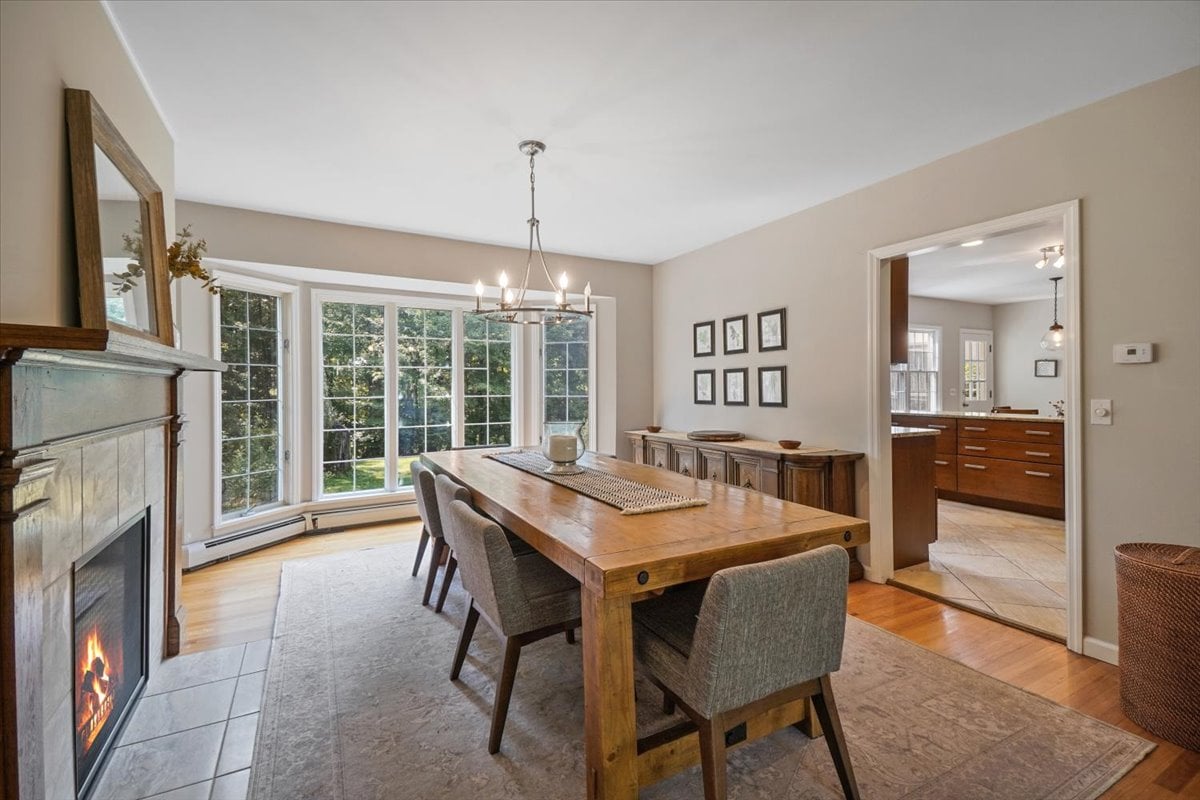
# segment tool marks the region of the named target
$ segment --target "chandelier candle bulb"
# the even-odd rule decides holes
[[[501,289],[506,289],[508,286],[508,277],[506,271],[501,271],[499,278],[499,285]]]
[[[590,281],[585,284],[584,291],[585,307],[585,311],[590,311],[591,286]]]
[[[576,440],[576,436],[561,434],[555,434],[550,436],[549,451],[549,460],[562,463],[573,462],[577,459]]]
[[[482,298],[485,290],[481,280],[477,280],[475,284],[476,306],[477,311],[481,310],[482,306]]]

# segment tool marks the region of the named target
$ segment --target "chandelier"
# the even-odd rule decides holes
[[[1040,248],[1041,258],[1033,265],[1038,269],[1042,269],[1051,263],[1051,257],[1055,257],[1053,263],[1053,267],[1061,269],[1065,265],[1064,245]]]
[[[529,157],[530,217],[527,222],[529,229],[528,252],[524,275],[518,288],[510,287],[507,272],[503,271],[499,274],[497,299],[494,304],[486,304],[484,298],[486,287],[480,279],[475,282],[476,306],[471,313],[496,322],[531,325],[551,325],[592,316],[590,282],[585,285],[583,293],[583,308],[572,306],[568,293],[569,281],[564,271],[555,282],[545,259],[540,238],[540,223],[535,212],[535,157],[546,150],[545,144],[535,140],[523,140],[518,145],[519,151]],[[526,304],[526,297],[534,255],[535,243],[538,260],[554,297],[554,305]]]

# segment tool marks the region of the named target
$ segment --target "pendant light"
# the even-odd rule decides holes
[[[1040,250],[1041,258],[1033,265],[1038,269],[1042,269],[1051,264],[1051,257],[1054,257],[1053,267],[1061,269],[1065,264],[1065,249],[1063,245],[1041,248]]]
[[[1065,341],[1064,327],[1058,322],[1057,315],[1058,287],[1058,282],[1062,280],[1062,276],[1057,276],[1050,279],[1054,285],[1054,313],[1053,322],[1047,332],[1042,338],[1040,343],[1041,349],[1052,351],[1060,350],[1063,348]]]
[[[529,243],[525,271],[519,287],[510,289],[508,274],[502,270],[498,279],[498,296],[495,305],[484,305],[485,287],[481,280],[475,283],[476,307],[471,313],[496,322],[531,325],[555,325],[574,319],[591,317],[594,313],[590,305],[591,293],[590,282],[585,285],[583,293],[584,304],[582,309],[572,306],[567,291],[569,284],[567,273],[563,272],[556,282],[552,277],[544,256],[540,239],[540,223],[535,214],[535,157],[546,150],[545,144],[535,140],[523,140],[518,145],[518,150],[529,157],[530,217],[527,221],[529,228]],[[526,296],[534,254],[535,243],[539,261],[554,298],[553,305],[526,304]]]

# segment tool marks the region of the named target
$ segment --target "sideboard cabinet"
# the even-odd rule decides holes
[[[862,453],[808,446],[789,451],[772,442],[748,439],[732,442],[699,442],[691,440],[682,432],[636,430],[625,432],[632,446],[633,462],[670,470],[703,480],[711,480],[761,492],[790,501],[852,516],[856,516],[855,463],[863,457]],[[862,567],[851,548],[851,581],[862,577]]]

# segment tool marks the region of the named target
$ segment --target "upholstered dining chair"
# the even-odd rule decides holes
[[[580,625],[580,591],[578,582],[539,553],[515,556],[501,526],[474,511],[463,499],[452,499],[443,509],[443,519],[460,564],[461,579],[471,598],[450,674],[451,680],[458,680],[478,621],[482,617],[498,636],[504,648],[504,659],[495,694],[487,752],[494,754],[499,751],[521,650],[524,646]],[[450,481],[444,476],[439,476],[437,481]],[[446,491],[454,491],[443,482]]]
[[[726,796],[726,746],[744,730],[739,727],[749,719],[779,706],[810,697],[819,719],[846,798],[856,800],[859,796],[829,676],[840,668],[845,625],[848,558],[845,549],[832,545],[780,559],[717,571],[706,586],[699,585],[633,605],[635,654],[664,693],[664,711],[678,705],[690,721],[654,738],[659,743],[698,730],[705,800],[723,800]]]
[[[447,556],[446,576],[443,580],[443,591],[440,600],[444,598],[445,588],[452,574],[452,563],[450,559],[438,505],[434,473],[418,460],[414,460],[410,467],[415,496],[419,513],[423,523],[422,531],[412,575],[417,575],[427,544],[431,539],[433,543],[430,566],[421,605],[429,605],[439,568],[444,554]],[[436,610],[441,611],[440,602]]]

